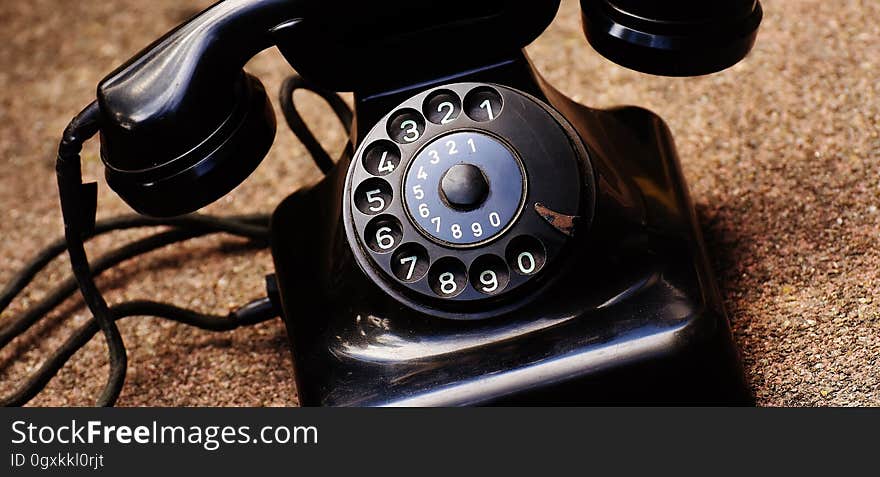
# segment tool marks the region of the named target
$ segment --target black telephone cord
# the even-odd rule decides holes
[[[310,91],[318,95],[329,105],[340,122],[347,132],[351,130],[353,122],[353,115],[352,111],[342,98],[336,93],[323,89],[311,84],[299,75],[292,75],[283,81],[279,94],[279,100],[282,111],[289,128],[297,137],[307,150],[315,163],[324,174],[330,173],[335,164],[329,154],[323,147],[308,127],[296,108],[294,94],[298,90],[305,90]],[[348,140],[345,152],[350,154],[352,146]]]
[[[97,404],[103,406],[114,404],[123,386],[127,364],[124,343],[115,324],[117,320],[132,316],[153,316],[213,331],[226,331],[272,319],[277,315],[267,297],[257,299],[224,316],[199,313],[169,304],[142,300],[125,302],[108,307],[94,283],[94,277],[124,261],[167,245],[214,233],[224,233],[249,239],[251,246],[266,247],[268,242],[268,216],[264,214],[218,217],[196,214],[166,219],[127,215],[95,222],[93,227],[84,227],[81,221],[82,189],[79,154],[83,143],[98,132],[100,115],[94,102],[77,116],[67,128],[59,150],[57,169],[65,223],[65,237],[55,241],[45,248],[18,272],[0,293],[0,313],[6,310],[11,303],[53,259],[68,249],[75,277],[65,280],[22,314],[0,324],[0,350],[75,293],[78,285],[93,316],[88,322],[76,331],[29,377],[10,394],[0,399],[0,406],[23,406],[40,392],[75,353],[84,346],[100,329],[107,339],[110,362],[109,378]],[[326,173],[335,165],[295,109],[293,94],[298,89],[313,91],[327,101],[346,130],[351,130],[353,114],[339,95],[310,85],[295,74],[285,81],[280,92],[281,107],[290,128],[304,145],[319,168]],[[115,249],[89,263],[84,248],[84,241],[99,235],[119,230],[166,225],[170,230],[157,233]],[[351,142],[346,145],[346,152],[351,153]]]
[[[174,226],[173,230],[149,236],[116,249],[92,261],[90,265],[93,275],[98,275],[124,261],[170,244],[179,242],[211,233],[223,232],[251,239],[253,244],[265,246],[268,239],[268,217],[264,215],[235,216],[228,218],[195,215],[163,220],[134,215],[127,215],[97,222],[94,236],[108,232],[138,227],[161,225]],[[77,282],[71,277],[62,282],[18,317],[3,322],[0,328],[0,349],[7,344],[77,291]],[[48,246],[20,271],[0,295],[0,312],[4,311],[12,301],[50,261],[60,255],[67,248],[64,239],[59,239]]]

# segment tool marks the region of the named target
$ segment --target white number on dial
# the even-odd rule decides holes
[[[421,180],[426,180],[428,177],[427,173],[425,172],[423,167],[421,166],[420,165],[419,171],[417,175],[417,178]]]
[[[431,221],[436,227],[436,232],[439,233],[440,231],[441,224],[441,220],[440,217],[435,217],[431,219]]]
[[[473,138],[469,138],[467,141],[467,142],[471,149],[474,154],[476,151],[476,147]]]
[[[491,102],[487,99],[480,104],[479,107],[486,110],[490,121],[495,119],[494,112],[493,113]]]
[[[413,142],[417,140],[420,136],[418,128],[418,124],[413,120],[406,120],[401,123],[400,128],[407,133],[403,136],[403,140],[407,142]]]
[[[480,274],[479,279],[480,283],[484,286],[481,287],[483,292],[489,293],[493,292],[498,289],[499,285],[498,280],[496,273],[492,270],[486,270]]]
[[[417,263],[418,259],[416,256],[407,257],[400,259],[401,265],[406,265],[409,261],[409,268],[406,276],[406,280],[411,280],[414,272],[415,267]]]
[[[382,250],[388,250],[394,247],[395,241],[393,235],[391,235],[392,229],[388,227],[382,227],[377,230],[376,234],[376,238],[377,244]]]
[[[386,203],[383,197],[381,197],[381,191],[377,189],[377,190],[368,191],[366,194],[367,201],[371,204],[376,204],[369,207],[369,211],[378,212],[384,210]]]
[[[437,111],[441,113],[446,109],[446,113],[440,122],[442,124],[447,124],[453,120],[452,115],[454,113],[455,107],[451,102],[443,102],[438,105]]]
[[[426,218],[430,216],[430,211],[426,203],[421,203],[418,208],[420,216],[424,218]]]
[[[474,237],[479,237],[483,235],[482,225],[478,222],[474,222],[471,227],[472,233]]]
[[[454,294],[457,290],[457,285],[455,282],[455,277],[453,273],[447,272],[439,275],[440,288],[442,293],[448,295]]]
[[[416,185],[412,188],[414,196],[418,200],[422,200],[425,196],[425,194],[423,190],[421,185]]]
[[[454,155],[458,153],[457,146],[455,142],[456,141],[450,140],[446,142],[446,145],[448,149],[447,153],[449,154],[447,155]]]
[[[453,224],[451,227],[451,231],[454,238],[459,239],[461,238],[463,234],[462,231],[461,226],[458,224]]]
[[[501,220],[499,214],[496,212],[491,212],[489,216],[489,220],[491,225],[496,228],[500,226],[501,224]]]
[[[386,160],[388,153],[387,151],[384,151],[380,159],[378,167],[378,172],[384,172],[389,173],[393,172],[395,167],[393,162]]]
[[[521,273],[525,274],[529,274],[535,271],[536,263],[533,255],[529,252],[523,252],[518,255],[517,260],[517,264]]]
[[[437,151],[435,150],[429,150],[428,154],[431,158],[430,163],[435,165],[439,163],[440,159],[440,157]]]

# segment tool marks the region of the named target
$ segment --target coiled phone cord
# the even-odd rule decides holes
[[[76,292],[78,286],[93,316],[70,336],[39,368],[10,394],[0,398],[0,406],[23,406],[40,392],[75,353],[89,342],[100,329],[107,340],[110,365],[109,378],[96,405],[109,406],[114,404],[123,387],[127,366],[127,360],[124,343],[115,322],[120,319],[133,316],[153,316],[213,331],[227,331],[273,319],[277,315],[268,298],[263,297],[234,310],[225,316],[200,313],[168,304],[145,300],[128,301],[108,307],[94,281],[94,277],[126,260],[171,244],[215,233],[224,233],[248,239],[250,245],[261,248],[268,246],[269,217],[265,214],[218,217],[196,214],[166,219],[153,218],[132,214],[86,224],[82,218],[83,198],[79,154],[83,143],[98,132],[98,107],[93,103],[75,118],[66,130],[59,151],[57,170],[65,224],[65,237],[52,242],[18,272],[0,294],[0,313],[4,312],[12,302],[52,260],[68,249],[74,276],[65,280],[22,314],[0,324],[0,350],[6,346]],[[326,100],[346,130],[351,130],[352,112],[339,95],[311,86],[295,74],[285,81],[280,91],[281,107],[290,128],[305,146],[320,169],[326,173],[334,165],[329,155],[315,138],[295,108],[293,94],[298,88],[312,91]],[[85,253],[83,242],[99,235],[119,230],[167,225],[170,229],[133,242],[109,252],[90,263]]]

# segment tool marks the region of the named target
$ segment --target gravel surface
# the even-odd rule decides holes
[[[528,50],[539,70],[560,90],[592,107],[637,103],[664,116],[674,134],[746,367],[760,405],[880,405],[880,122],[880,1],[764,0],[765,18],[755,50],[746,61],[721,74],[685,79],[651,77],[620,68],[589,50],[580,30],[577,1],[567,0],[553,26]],[[0,218],[0,284],[6,283],[22,263],[62,232],[54,180],[54,150],[63,127],[94,96],[94,85],[108,72],[164,32],[211,2],[207,1],[0,0]],[[230,333],[214,334],[149,318],[133,318],[119,325],[129,350],[129,376],[118,405],[295,405],[297,400],[283,326],[279,320]],[[148,297],[210,312],[221,312],[262,294],[262,277],[272,269],[269,252],[243,249],[236,239],[212,237],[169,248],[129,262],[98,279],[110,302]],[[320,177],[301,146],[285,129],[280,129],[271,154],[247,182],[206,211],[214,213],[269,211],[291,191]],[[72,299],[0,354],[0,392],[7,392],[87,317],[79,300]],[[32,405],[89,405],[102,388],[107,371],[104,340],[98,337],[76,355]],[[84,149],[85,176],[100,182],[99,218],[130,211],[105,185],[95,142]],[[344,133],[321,102],[305,96],[305,115],[332,152],[340,151]],[[67,275],[69,265],[59,259],[0,319],[10,319]],[[289,69],[277,51],[260,53],[247,67],[274,92]],[[91,255],[144,234],[140,231],[113,235],[88,245]]]

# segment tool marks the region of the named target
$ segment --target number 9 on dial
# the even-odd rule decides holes
[[[509,282],[510,276],[509,270],[503,259],[494,255],[483,255],[475,260],[471,266],[470,271],[470,278],[471,284],[478,292],[488,295],[494,295],[503,291],[507,286]]]

